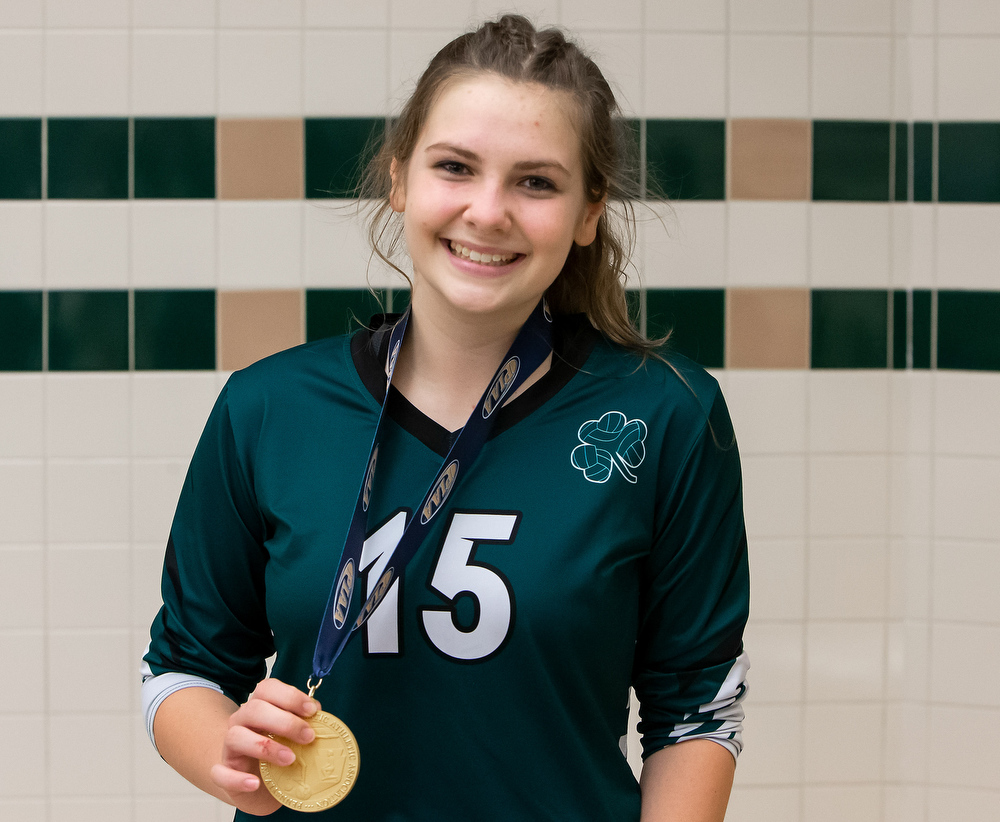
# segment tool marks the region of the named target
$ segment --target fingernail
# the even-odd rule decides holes
[[[293,752],[289,750],[284,750],[278,753],[278,758],[279,764],[284,765],[289,765],[294,761],[295,757]]]
[[[317,703],[312,700],[307,700],[304,707],[304,714],[307,716],[311,716],[317,712],[318,708]]]
[[[245,779],[244,784],[245,788],[250,791],[256,790],[259,786],[259,782],[257,778],[250,776]]]
[[[308,727],[301,733],[300,738],[303,743],[307,744],[313,741],[315,737],[315,731],[311,728]]]

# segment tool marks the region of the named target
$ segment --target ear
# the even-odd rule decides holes
[[[390,169],[391,185],[389,197],[389,202],[392,209],[399,214],[405,212],[405,199],[404,170],[400,168],[400,165],[394,157],[391,161]]]
[[[598,221],[604,211],[606,198],[595,203],[587,202],[579,224],[574,235],[574,242],[580,246],[588,246],[595,241]]]

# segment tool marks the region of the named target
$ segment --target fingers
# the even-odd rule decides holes
[[[264,699],[253,697],[230,716],[230,730],[240,727],[247,728],[262,734],[272,734],[296,742],[307,744],[316,736],[307,721],[289,710]],[[302,708],[300,700],[298,707]]]
[[[259,789],[261,784],[259,777],[227,766],[217,762],[211,769],[210,774],[214,783],[234,797],[246,793],[251,793]]]
[[[290,712],[306,717],[313,715],[319,708],[318,701],[309,697],[300,690],[277,679],[267,678],[259,683],[250,698],[251,701],[257,699],[268,702]]]

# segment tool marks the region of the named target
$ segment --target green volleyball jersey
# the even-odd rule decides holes
[[[557,319],[553,368],[500,412],[493,435],[447,498],[423,545],[364,627],[353,637],[316,695],[326,710],[344,719],[359,741],[358,783],[342,803],[324,813],[343,822],[545,819],[638,820],[639,791],[622,751],[630,684],[639,694],[645,754],[692,735],[731,741],[736,750],[746,667],[741,641],[748,610],[748,575],[739,463],[729,416],[715,380],[685,359],[644,361],[609,343],[580,318]],[[312,343],[272,356],[232,376],[220,396],[190,465],[170,533],[162,586],[164,599],[145,660],[154,674],[181,671],[214,681],[241,703],[265,674],[265,660],[275,652],[272,676],[303,688],[362,477],[384,393],[385,328]],[[357,585],[366,596],[386,568],[403,527],[439,470],[452,436],[391,390]],[[298,815],[283,807],[273,818]]]

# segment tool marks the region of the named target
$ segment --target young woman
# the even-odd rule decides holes
[[[628,244],[629,191],[614,97],[598,68],[557,30],[536,31],[523,17],[507,16],[453,41],[433,59],[371,168],[370,181],[382,198],[371,220],[379,254],[391,259],[401,238],[412,266],[409,315],[377,318],[372,329],[287,350],[233,375],[218,401],[192,461],[168,541],[161,612],[153,626],[144,686],[147,723],[161,756],[195,784],[251,815],[296,816],[311,773],[351,774],[354,789],[325,814],[341,820],[722,820],[739,750],[747,665],[741,640],[749,604],[739,463],[728,415],[715,380],[678,355],[660,354],[629,323],[623,286]],[[640,696],[645,764],[639,788],[623,755],[629,686]],[[319,700],[354,732],[318,764],[306,758],[311,740],[341,733],[315,721]],[[283,805],[266,785],[288,767]]]

